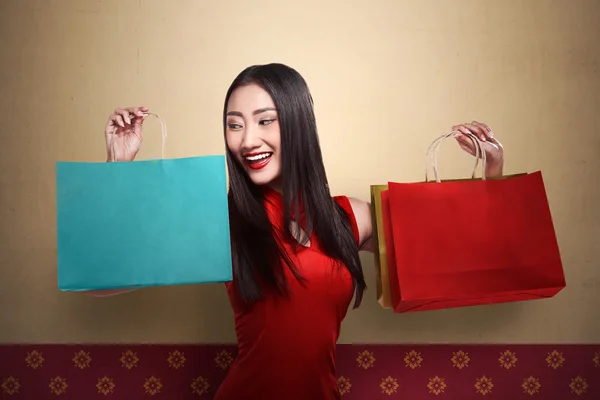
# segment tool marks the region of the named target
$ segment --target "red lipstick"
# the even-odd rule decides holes
[[[262,152],[258,153],[249,153],[244,155],[244,158],[249,167],[254,170],[259,170],[265,167],[269,163],[271,159],[272,153],[268,152]]]

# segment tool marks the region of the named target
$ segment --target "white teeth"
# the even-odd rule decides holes
[[[261,153],[263,154],[258,154],[260,155],[246,157],[247,160],[250,161],[255,161],[267,158],[268,157],[272,154],[268,153]]]

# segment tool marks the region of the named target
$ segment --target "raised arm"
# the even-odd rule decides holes
[[[115,161],[120,162],[133,161],[141,147],[143,137],[142,132],[143,121],[148,116],[149,108],[143,107],[116,108],[110,115],[107,121],[105,129],[105,133],[107,157],[107,162],[111,162]],[[83,293],[96,297],[106,297],[130,292],[136,289],[127,288],[127,289],[102,290],[84,291]]]
[[[456,140],[462,149],[473,156],[476,154],[475,149],[471,141],[464,134],[472,133],[478,136],[482,142],[482,148],[486,153],[487,162],[486,167],[486,176],[491,179],[501,177],[503,173],[504,157],[503,146],[494,136],[493,132],[489,126],[480,122],[474,121],[471,123],[467,123],[456,125],[452,127],[453,131],[462,132],[455,135]],[[355,198],[349,198],[358,226],[360,243],[359,250],[362,251],[373,252],[372,234],[373,230],[371,212],[371,203]]]

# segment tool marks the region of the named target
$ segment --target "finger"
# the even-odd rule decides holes
[[[467,136],[473,134],[465,125],[466,124],[461,124],[459,125],[454,125],[452,129],[456,131],[460,132]]]
[[[492,143],[498,147],[498,148],[502,148],[502,144],[501,143],[494,135],[493,131],[491,129],[487,124],[476,121],[472,123],[479,125],[483,128],[487,130],[487,141]]]
[[[493,138],[493,133],[488,125],[485,124],[477,121],[472,121],[472,124],[482,129],[486,135],[487,138],[489,139]]]
[[[116,133],[117,127],[118,124],[114,121],[114,114],[110,114],[108,118],[106,124],[105,130],[105,134],[112,134]]]
[[[139,112],[140,114],[138,117],[137,115],[132,118],[132,122],[133,126],[137,129],[141,129],[141,127],[143,124],[143,123],[148,116],[148,114],[147,113]]]
[[[468,136],[462,133],[460,133],[455,135],[458,143],[462,149],[468,153],[473,156],[477,156],[477,154],[485,150],[487,144],[483,143],[481,147],[477,148],[478,145],[473,141],[476,140],[472,136]],[[481,158],[481,154],[480,155]]]
[[[483,128],[485,128],[490,135],[493,136],[493,134],[492,129],[486,124],[478,121],[474,121],[471,123],[481,126]]]
[[[130,111],[126,109],[117,109],[113,112],[115,112],[115,114],[120,115],[125,123],[129,125],[131,124]]]
[[[487,136],[483,128],[474,124],[465,124],[466,127],[482,141],[486,141]]]
[[[467,136],[463,133],[458,133],[454,135],[454,136],[459,144],[464,145],[472,149],[474,149],[474,145],[472,140],[471,137]]]
[[[474,149],[471,141],[467,138],[459,139],[457,137],[457,141],[460,147],[465,151],[473,156],[477,155],[476,154],[475,149]]]
[[[143,122],[146,117],[146,116],[142,117],[135,117],[133,120],[133,131],[135,135],[141,138],[142,134],[143,126]]]
[[[124,128],[125,126],[124,121],[122,115],[118,114],[112,114],[110,118],[113,123],[113,125],[117,126],[117,125]]]
[[[492,137],[488,139],[488,142],[492,143],[496,148],[502,148],[502,146],[501,142],[496,139],[495,137]]]
[[[149,108],[146,106],[140,106],[138,107],[129,107],[125,108],[129,113],[133,115],[138,117],[142,117],[146,115],[149,111]]]

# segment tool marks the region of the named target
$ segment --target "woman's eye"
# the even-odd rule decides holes
[[[262,125],[268,125],[274,122],[276,120],[272,119],[268,119],[270,120],[261,120],[260,123]]]
[[[241,125],[236,123],[230,123],[229,125],[229,129],[240,129],[241,127]]]

